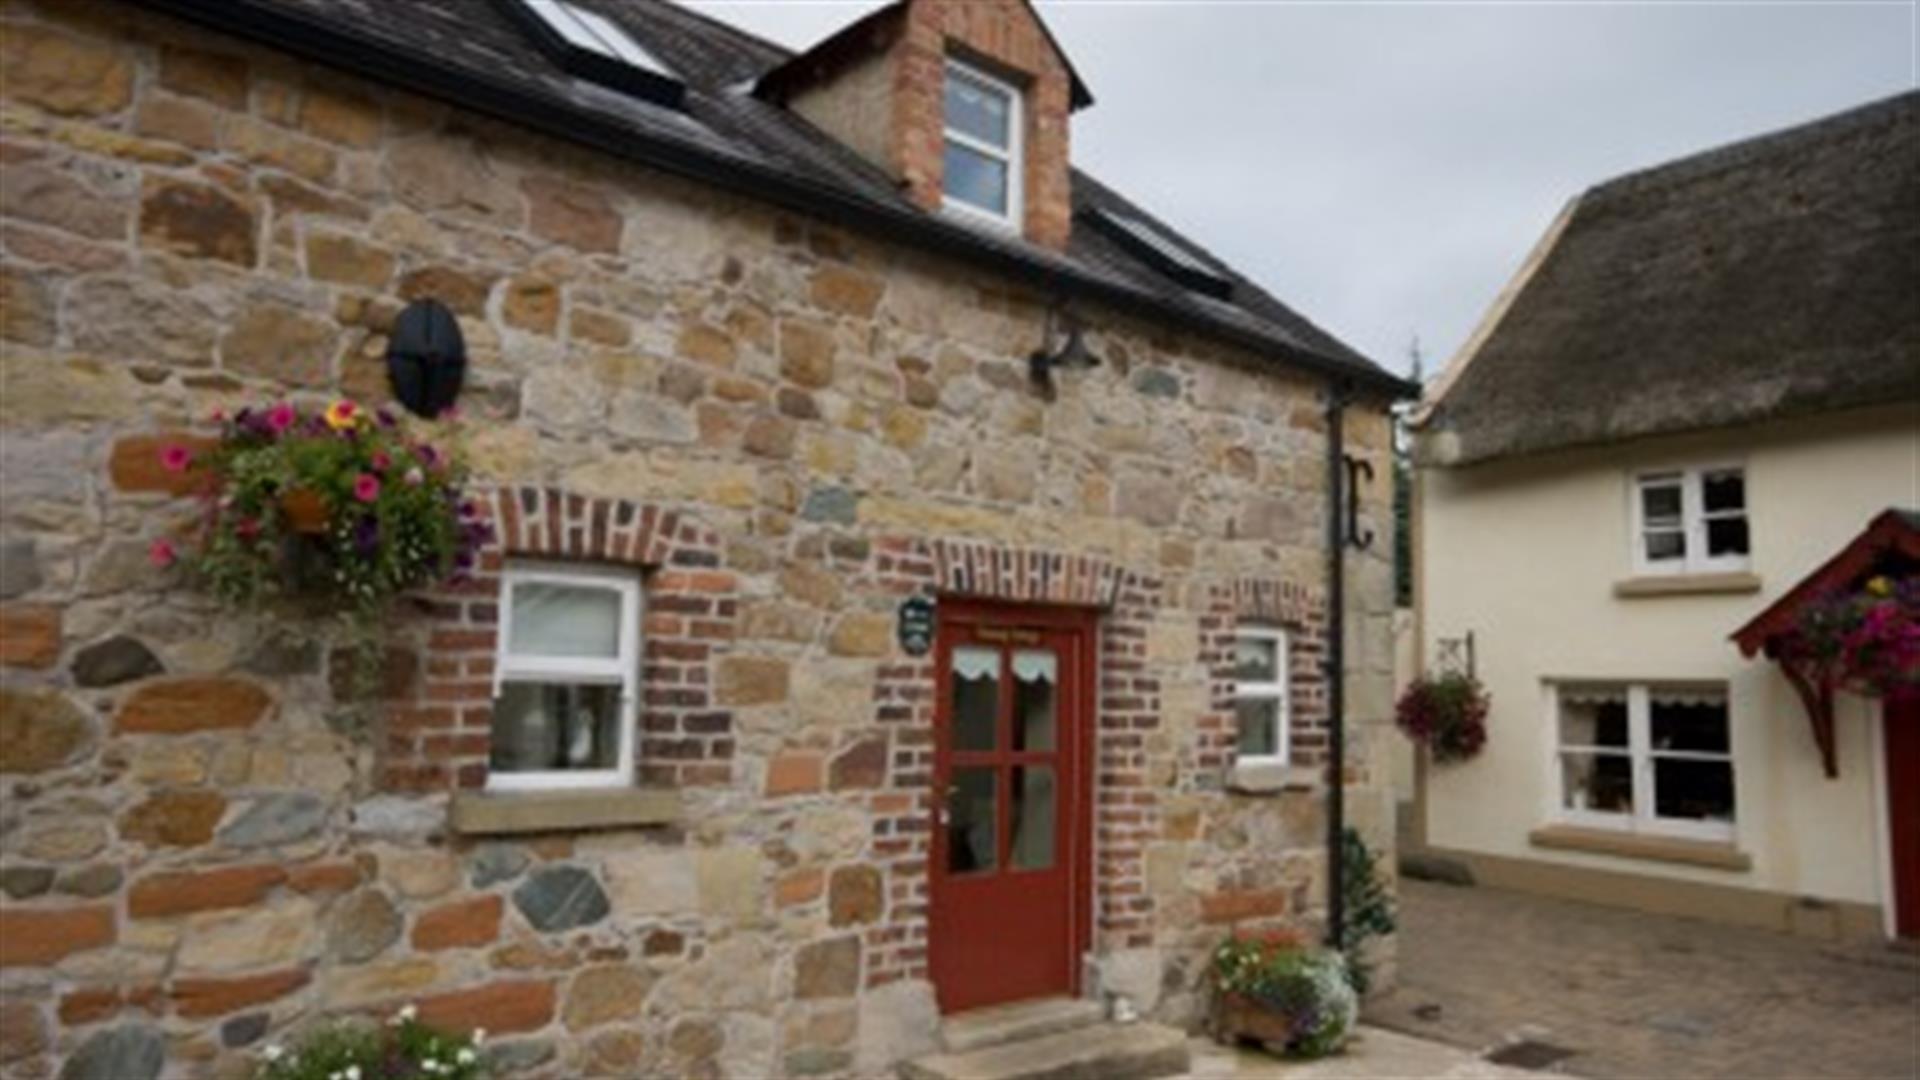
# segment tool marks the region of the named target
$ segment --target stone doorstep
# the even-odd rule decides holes
[[[1152,1080],[1186,1074],[1190,1064],[1190,1051],[1185,1033],[1173,1028],[1145,1022],[1126,1024],[1105,1022],[963,1052],[933,1054],[900,1064],[897,1073],[901,1080]]]
[[[944,1019],[940,1031],[941,1044],[948,1053],[959,1053],[1094,1026],[1104,1018],[1100,1004],[1094,1000],[1057,996],[969,1010]]]

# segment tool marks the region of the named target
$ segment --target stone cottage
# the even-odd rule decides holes
[[[1199,1017],[1205,952],[1235,925],[1325,922],[1329,818],[1390,849],[1377,744],[1388,736],[1390,565],[1386,483],[1389,403],[1405,386],[1070,162],[1069,118],[1093,98],[1035,11],[1019,1],[902,0],[798,55],[660,0],[10,0],[0,7],[0,891],[0,1075],[232,1076],[315,1018],[417,1006],[432,1023],[485,1027],[499,1068],[541,1075],[871,1075],[924,1055],[1096,1021],[1114,998],[1174,1027]],[[402,307],[427,298],[456,315],[468,361],[459,406],[494,539],[477,580],[397,610],[377,709],[346,705],[347,664],[329,623],[294,609],[235,613],[145,553],[195,507],[156,451],[208,435],[210,413],[269,402],[389,401],[388,333]],[[607,756],[581,766],[525,750],[544,700],[567,700],[605,723]],[[1176,1033],[1145,1023],[1032,1051],[1126,1053],[1143,1075],[1185,1061]],[[997,1031],[960,1014],[1035,998],[1047,1007]]]

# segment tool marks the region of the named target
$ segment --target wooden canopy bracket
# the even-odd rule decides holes
[[[1831,670],[1819,670],[1803,658],[1769,648],[1769,653],[1800,698],[1805,709],[1821,756],[1825,774],[1828,779],[1837,779],[1837,757],[1834,715],[1836,680]]]

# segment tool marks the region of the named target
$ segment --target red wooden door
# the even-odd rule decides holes
[[[929,961],[940,1007],[948,1012],[1049,995],[1078,993],[1079,957],[1087,945],[1091,802],[1089,758],[1093,701],[1092,614],[1073,610],[990,606],[947,600],[940,603],[936,663],[938,686],[934,783],[935,826],[930,870]]]
[[[1920,937],[1920,691],[1889,695],[1884,701],[1886,780],[1894,891],[1896,935],[1905,938]]]

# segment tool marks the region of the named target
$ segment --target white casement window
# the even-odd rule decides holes
[[[639,577],[626,573],[532,563],[509,564],[503,575],[488,788],[510,790],[623,786],[633,783],[639,688],[641,598]]]
[[[1235,638],[1235,706],[1238,729],[1238,761],[1287,764],[1290,748],[1289,648],[1287,634],[1279,629],[1242,627]]]
[[[1635,476],[1634,507],[1634,566],[1639,573],[1707,573],[1745,570],[1749,564],[1750,539],[1744,470],[1735,466],[1648,471]]]
[[[957,61],[947,61],[944,96],[944,125],[943,205],[948,209],[1017,230],[1021,219],[1022,133],[1022,103],[1018,88]]]
[[[1553,774],[1557,800],[1555,817],[1568,823],[1712,840],[1733,840],[1735,817],[1734,773],[1727,693],[1720,685],[1568,683],[1552,687],[1553,723],[1557,737]]]

